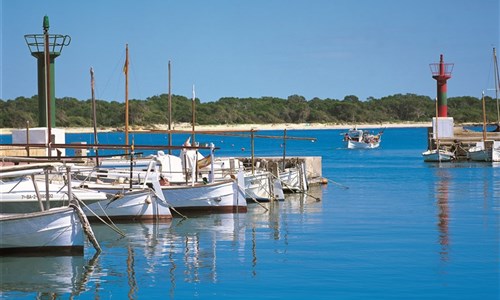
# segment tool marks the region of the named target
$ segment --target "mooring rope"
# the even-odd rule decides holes
[[[334,181],[328,178],[324,177],[321,178],[323,178],[330,182],[339,186],[345,189],[349,189],[349,187],[340,183]],[[311,171],[306,172],[309,174],[307,175],[314,175],[314,173],[310,172]]]
[[[92,210],[81,200],[77,199],[79,203],[83,204],[92,214],[104,224],[108,226],[111,229],[119,234],[123,237],[127,236],[126,235],[125,233],[118,228],[118,226],[116,226],[106,214],[102,208],[102,205],[101,208],[102,210],[110,222],[112,224],[108,224],[103,218],[98,215]]]
[[[250,197],[251,201],[252,200],[263,208],[267,211],[270,209],[267,208],[262,204],[255,198],[254,197]],[[244,193],[246,195],[245,191],[244,190],[243,188],[238,185],[238,189]]]
[[[71,207],[76,211],[82,224],[83,229],[86,235],[98,253],[102,252],[102,250],[93,232],[89,222],[85,214],[81,208],[78,204],[78,202],[73,202],[68,205]]]
[[[294,193],[300,193],[305,194],[305,195],[314,199],[317,201],[321,201],[321,199],[322,198],[316,197],[308,193],[303,190],[302,190],[299,192],[298,192],[293,189],[285,182],[273,174],[271,173],[274,178],[278,180],[283,184],[288,187],[288,189],[292,191]]]

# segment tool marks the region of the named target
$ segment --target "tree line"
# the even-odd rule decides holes
[[[353,95],[345,96],[343,100],[315,98],[308,100],[299,95],[292,95],[285,99],[273,97],[249,98],[226,97],[214,102],[201,103],[199,99],[194,100],[196,125],[242,124],[297,123],[352,124],[411,122],[428,122],[436,114],[435,100],[427,96],[412,94],[396,94],[378,99],[370,97],[364,101]],[[25,128],[28,121],[31,127],[38,127],[38,97],[34,96],[30,98],[20,97],[13,100],[0,100],[0,128]],[[168,94],[162,94],[142,100],[136,99],[129,100],[129,126],[151,126],[155,124],[168,124]],[[80,100],[70,97],[56,98],[56,127],[93,127],[91,100]],[[468,96],[448,98],[448,115],[454,118],[456,123],[483,123],[481,99]],[[124,127],[125,113],[125,103],[114,101],[96,100],[97,127],[102,128],[116,127],[120,128]],[[183,96],[172,95],[171,107],[172,123],[192,123],[192,114],[193,100]],[[497,122],[497,100],[487,96],[485,98],[488,122]]]

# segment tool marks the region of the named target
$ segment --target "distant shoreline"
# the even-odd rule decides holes
[[[195,126],[195,131],[208,131],[212,130],[217,131],[239,131],[246,131],[253,130],[257,131],[262,130],[307,130],[330,129],[349,129],[355,127],[364,129],[403,128],[410,128],[431,127],[431,121],[427,122],[415,122],[393,123],[371,124],[334,124],[312,123],[290,123],[268,124],[232,124],[210,125],[199,125]],[[168,125],[164,124],[155,124],[157,125],[145,126],[129,126],[129,131],[157,131],[168,130]],[[56,127],[59,129],[64,129],[66,133],[86,133],[93,132],[93,127],[70,127],[64,128]],[[187,123],[177,123],[171,126],[173,130],[186,131],[191,131],[192,129],[191,125]],[[105,128],[101,127],[96,130],[99,132],[105,132],[124,131],[124,127],[118,128]],[[0,134],[11,134],[15,128],[0,128]]]

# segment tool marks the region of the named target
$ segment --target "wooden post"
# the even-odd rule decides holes
[[[284,173],[285,168],[286,150],[286,128],[284,129],[283,142],[283,161],[282,170]]]
[[[255,165],[254,156],[254,130],[252,127],[251,132],[251,156],[252,174],[256,173],[255,172],[255,168],[254,163]]]

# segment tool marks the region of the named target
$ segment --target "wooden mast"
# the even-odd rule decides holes
[[[486,128],[486,114],[485,101],[484,90],[482,93],[482,103],[483,121],[483,143],[485,142],[487,137]],[[486,149],[486,144],[484,144],[484,149]]]
[[[497,108],[497,125],[500,126],[500,112],[499,99],[498,95],[500,88],[500,77],[498,64],[496,52],[496,48],[493,48],[494,64],[495,72],[495,93]]]
[[[94,72],[92,67],[90,68],[91,82],[91,94],[92,102],[93,122],[94,140],[94,144],[98,144],[97,129],[96,108],[95,90],[94,85]],[[96,162],[96,166],[99,166],[99,152],[98,148],[95,148]]]
[[[172,146],[172,135],[171,131],[172,115],[172,107],[171,88],[171,63],[169,59],[168,66],[168,131],[169,129],[168,136],[168,146]],[[171,154],[171,150],[169,147],[169,154]]]
[[[129,113],[128,92],[128,67],[129,63],[128,56],[129,55],[128,50],[128,44],[126,44],[126,56],[124,68],[125,78],[125,144],[129,146],[129,133],[128,135],[129,127]]]
[[[192,94],[192,131],[191,135],[192,145],[195,145],[195,119],[196,121],[195,113],[196,115],[195,108],[195,87],[193,83]]]
[[[436,132],[435,133],[436,149],[439,156],[439,146],[438,129],[439,118],[438,111],[438,100],[436,97],[435,104],[436,119],[435,128]]]
[[[286,156],[286,128],[284,129],[283,138],[283,159],[282,170],[284,173],[285,169],[285,165],[286,166],[285,162]]]

